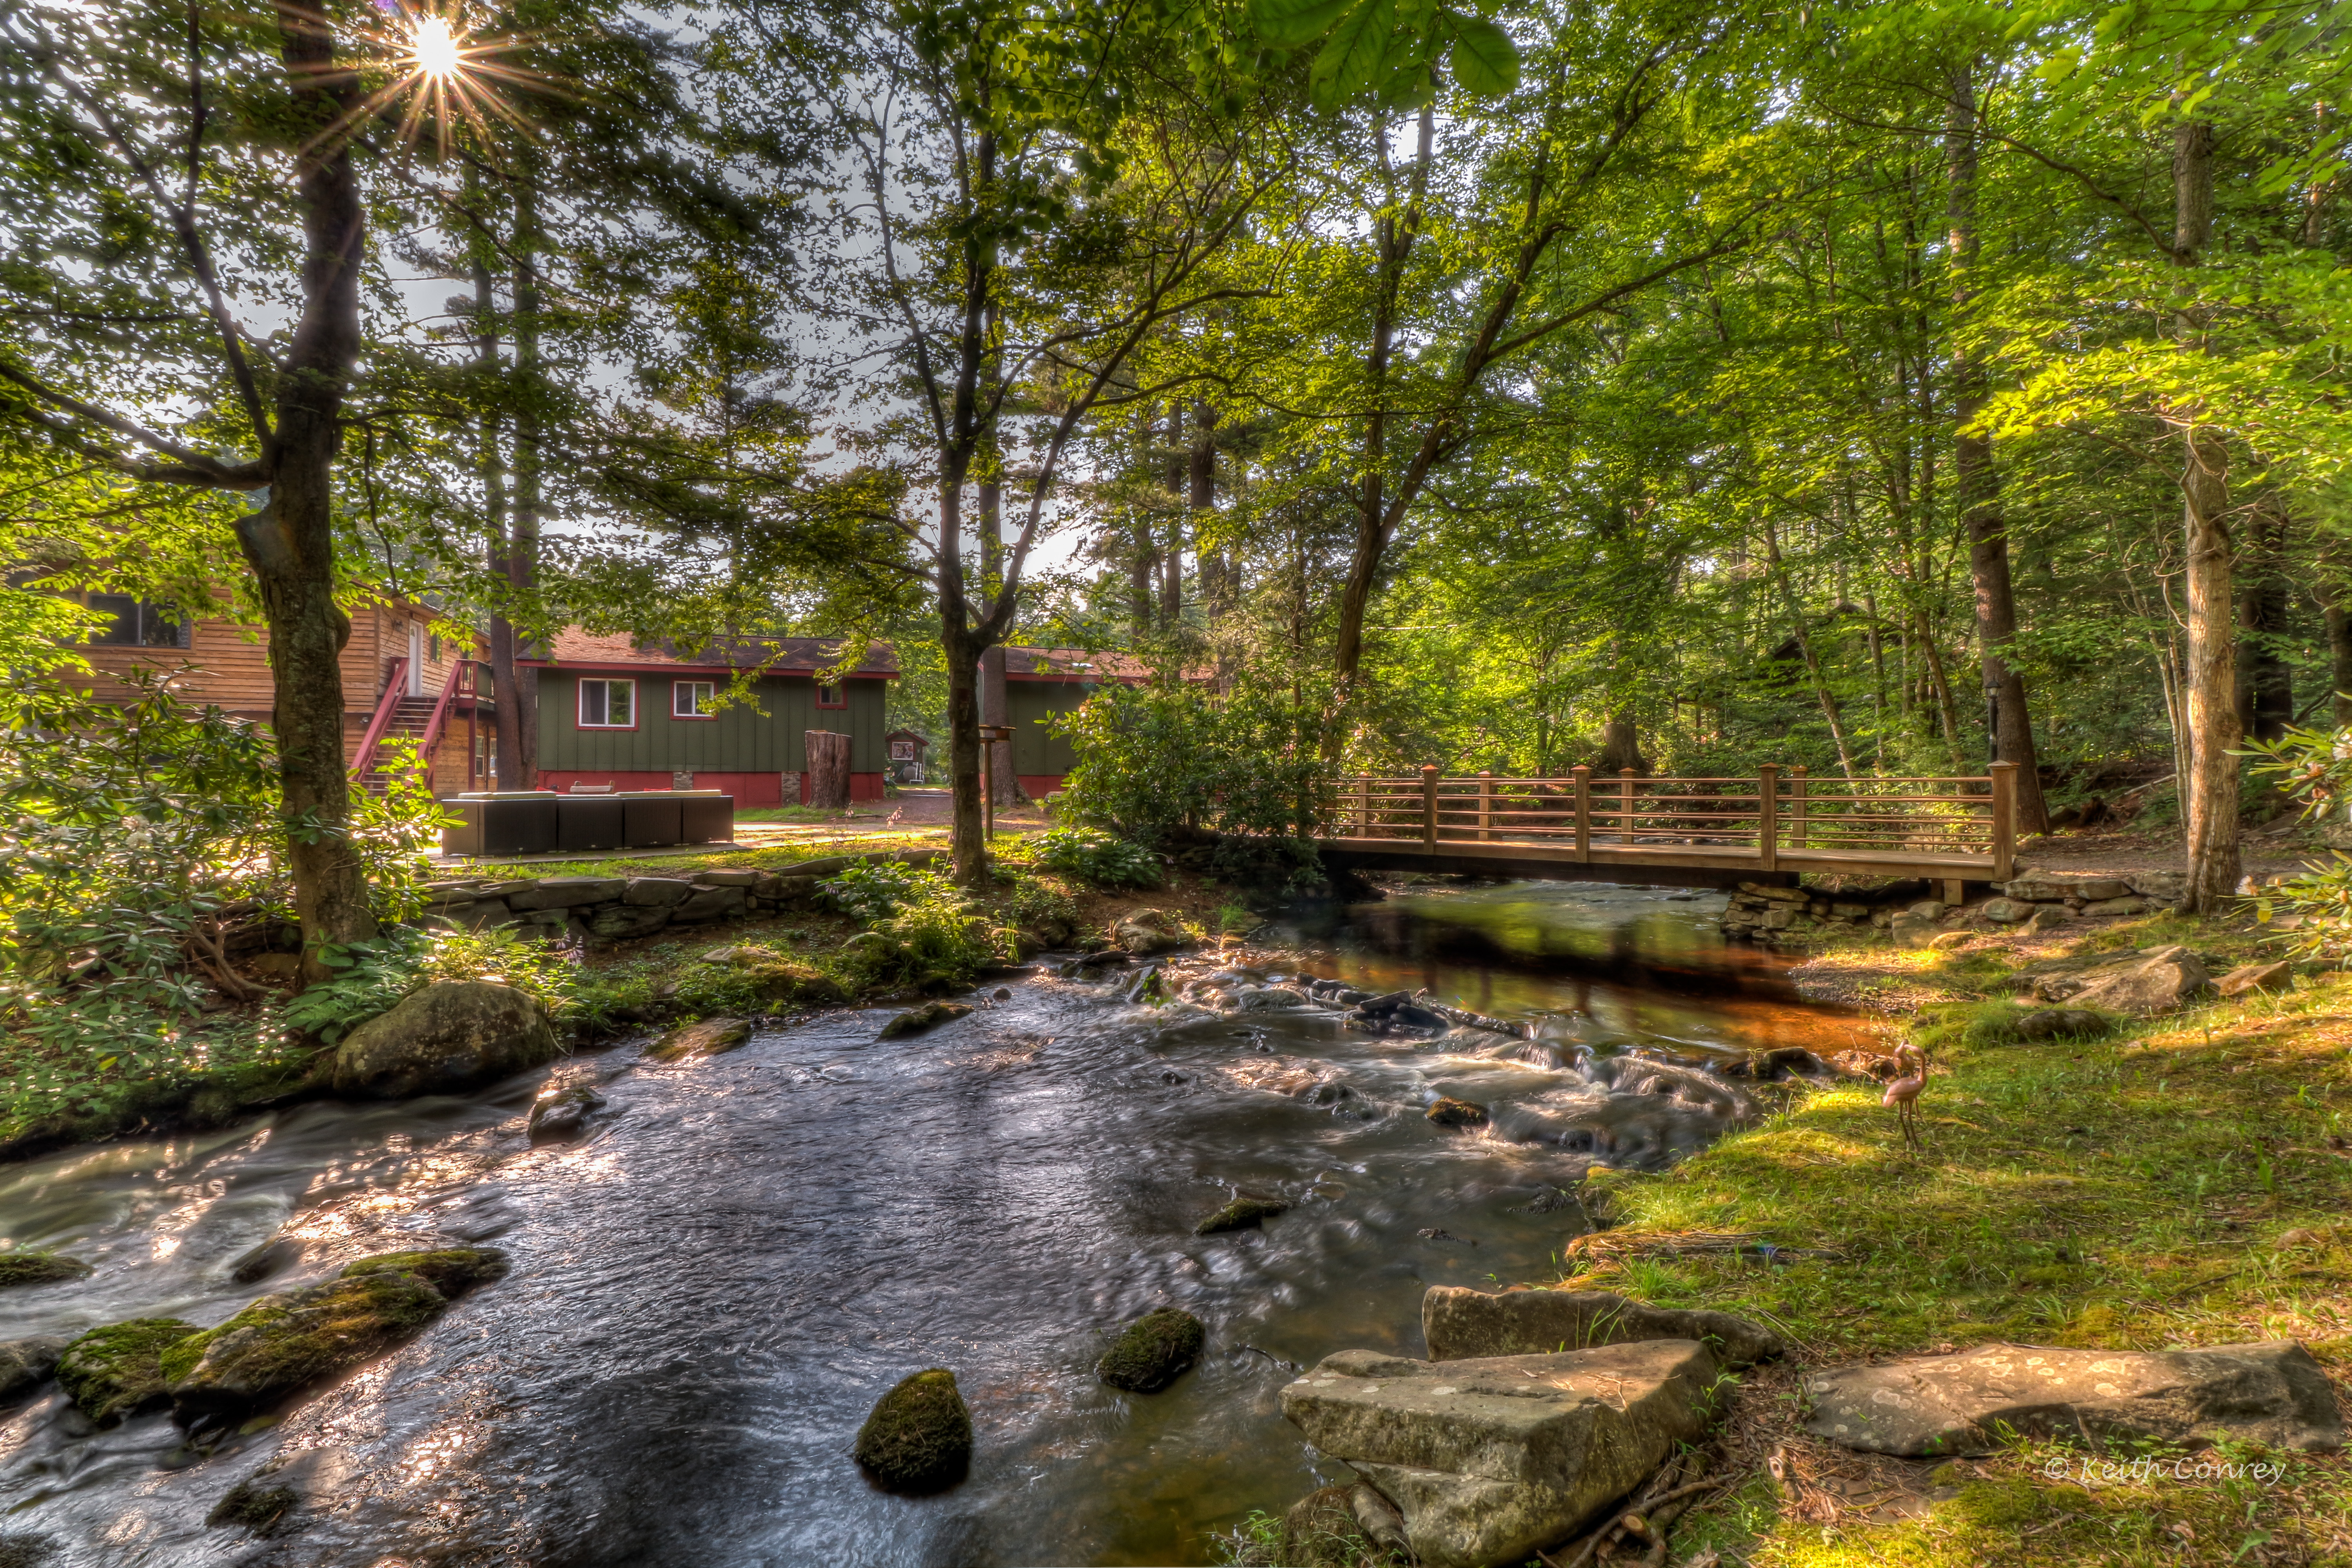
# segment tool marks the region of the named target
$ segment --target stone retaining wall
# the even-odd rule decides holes
[[[603,945],[648,935],[668,926],[702,924],[811,907],[815,885],[861,861],[887,861],[927,868],[939,858],[939,851],[915,850],[859,857],[832,857],[798,863],[780,872],[726,868],[682,872],[676,876],[498,878],[444,880],[428,883],[427,919],[472,929],[514,927],[524,937]]]
[[[1904,940],[1910,932],[1895,929],[1988,924],[2003,927],[2039,920],[2038,929],[2077,918],[2113,918],[2149,914],[2176,905],[2186,893],[2186,874],[2169,871],[2096,872],[2043,872],[2021,870],[2005,884],[1991,884],[1992,898],[1962,908],[1925,895],[1925,884],[1914,882],[1870,892],[1825,894],[1812,889],[1741,883],[1720,921],[1726,935],[1748,937],[1769,945],[1797,946],[1869,927]]]

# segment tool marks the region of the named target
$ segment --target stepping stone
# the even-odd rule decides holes
[[[1711,1423],[1720,1363],[1706,1347],[1694,1341],[1661,1340],[1548,1354],[1426,1363],[1359,1349],[1334,1353],[1281,1392],[1284,1413],[1323,1456],[1347,1463],[1399,1510],[1412,1552],[1423,1568],[1488,1568],[1522,1563],[1536,1550],[1570,1537],[1648,1478],[1681,1444],[1699,1440]]]
[[[2343,1444],[2346,1431],[2326,1374],[2299,1343],[2281,1342],[2147,1352],[1993,1344],[1954,1356],[1915,1358],[1815,1374],[1805,1381],[1813,1411],[1805,1423],[1808,1432],[1850,1448],[1907,1457],[1979,1455],[1997,1451],[2003,1427],[2023,1436],[2145,1436],[2177,1442],[2226,1436],[2291,1450],[2334,1449]]]
[[[1727,1312],[1660,1309],[1609,1292],[1527,1289],[1492,1295],[1471,1289],[1438,1286],[1426,1290],[1421,1312],[1424,1337],[1432,1362],[1559,1352],[1611,1344],[1661,1340],[1690,1340],[1704,1342],[1726,1366],[1743,1367],[1784,1354],[1786,1346],[1777,1334],[1759,1324]]]

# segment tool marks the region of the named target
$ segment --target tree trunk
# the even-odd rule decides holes
[[[1388,411],[1383,405],[1397,328],[1402,275],[1419,232],[1433,148],[1433,109],[1425,105],[1420,114],[1415,155],[1402,217],[1384,212],[1376,224],[1378,271],[1371,339],[1364,368],[1372,400],[1367,421],[1358,489],[1356,526],[1348,576],[1340,600],[1334,660],[1335,683],[1344,701],[1357,681],[1361,662],[1363,621],[1389,539],[1385,475]],[[1383,117],[1373,125],[1381,163],[1385,168],[1387,123]],[[1344,733],[1345,725],[1334,725],[1334,737]]]
[[[942,594],[942,630],[949,683],[947,718],[950,735],[950,773],[953,873],[958,885],[973,890],[986,886],[989,877],[981,793],[976,638],[963,625],[961,594]]]
[[[1955,502],[1967,528],[1988,721],[1989,761],[2015,763],[2016,826],[2020,835],[2046,832],[2047,814],[2040,782],[2024,679],[2003,656],[2017,626],[2005,526],[1990,437],[1969,430],[1987,401],[1986,377],[1968,340],[1968,313],[1976,291],[1972,276],[1979,252],[1976,210],[1978,160],[1976,110],[1970,68],[1963,66],[1950,77],[1945,138],[1952,317],[1949,353],[1953,390]]]
[[[1651,771],[1651,762],[1641,753],[1635,716],[1630,704],[1614,709],[1604,726],[1602,748],[1594,764],[1595,773],[1618,774],[1628,769],[1646,776]]]
[[[850,805],[850,776],[851,736],[820,730],[804,731],[804,754],[809,776],[809,806],[824,810],[845,810]]]
[[[2345,581],[2331,572],[2323,587],[2325,624],[2330,657],[2331,718],[2337,728],[2352,726],[2352,608],[2347,608],[2347,598],[2352,596]]]
[[[2185,430],[2184,509],[2189,773],[2184,788],[2189,908],[2199,913],[2215,913],[2235,891],[2240,876],[2240,764],[2232,752],[2242,740],[2238,717],[2228,451],[2220,430],[2199,422],[2206,410],[2191,407],[2177,414]],[[2193,122],[2175,128],[2173,166],[2176,204],[2175,262],[2194,267],[2210,239],[2213,212],[2214,139],[2210,124]],[[2182,337],[2193,343],[2201,332],[2202,321],[2185,318],[2180,324]]]
[[[520,791],[531,787],[522,769],[516,630],[501,609],[490,615],[488,630],[495,774],[492,788]],[[478,441],[489,574],[501,582],[509,581],[513,569],[501,419],[495,414],[486,413],[481,419]],[[496,326],[497,306],[487,241],[477,237],[472,272],[478,358],[488,379],[494,378],[499,364],[499,334]]]
[[[288,856],[303,940],[301,977],[308,984],[331,976],[321,950],[372,938],[378,932],[364,872],[349,837],[349,782],[344,749],[344,699],[340,656],[351,622],[334,602],[333,466],[341,443],[340,412],[360,347],[359,276],[365,225],[346,140],[331,128],[358,107],[355,81],[336,68],[332,31],[314,10],[282,1],[276,7],[282,60],[298,119],[296,194],[304,226],[302,302],[277,391],[276,430],[265,453],[271,478],[269,500],[236,526],[241,546],[257,577],[268,625],[274,684],[273,723],[281,774]]]
[[[980,722],[991,726],[1010,726],[1006,648],[1001,645],[991,647],[981,656],[978,680]],[[1014,771],[1013,742],[989,742],[988,775],[993,805],[1000,807],[1025,805],[1028,799]]]
[[[514,288],[517,384],[520,394],[516,425],[513,530],[506,563],[509,591],[520,599],[534,592],[543,504],[542,498],[541,299],[537,258],[540,239],[534,191],[529,168],[515,187],[517,268]],[[538,669],[518,667],[512,689],[499,688],[499,711],[514,709],[515,774],[521,789],[537,788]],[[517,638],[516,658],[528,658],[533,651]]]

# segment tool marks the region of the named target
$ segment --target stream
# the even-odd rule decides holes
[[[0,1563],[12,1541],[46,1540],[43,1568],[90,1565],[912,1565],[1199,1563],[1250,1510],[1279,1510],[1325,1479],[1276,1402],[1297,1366],[1349,1345],[1418,1355],[1423,1289],[1542,1279],[1584,1222],[1570,1190],[1595,1160],[1655,1169],[1714,1139],[1751,1103],[1748,1086],[1652,1064],[1801,1045],[1825,1055],[1860,1041],[1861,1020],[1800,1002],[1772,957],[1722,942],[1719,895],[1535,883],[1429,889],[1258,933],[1246,973],[1197,990],[1256,994],[1244,1011],[1126,1003],[1135,968],[1079,981],[1042,971],[966,1018],[910,1040],[876,1041],[883,1010],[844,1012],[763,1033],[732,1054],[670,1067],[638,1061],[638,1041],[586,1054],[612,1106],[580,1143],[530,1149],[522,1121],[543,1073],[475,1094],[377,1105],[306,1103],[214,1132],[82,1147],[0,1170],[0,1237],[94,1263],[89,1279],[0,1292],[0,1337],[72,1332],[140,1315],[217,1323],[260,1293],[320,1277],[357,1255],[441,1240],[507,1248],[513,1273],[462,1300],[422,1337],[205,1456],[159,1413],[99,1433],[55,1389],[0,1418]],[[882,1391],[929,1365],[955,1371],[978,1429],[971,1479],[943,1495],[909,1500],[874,1489],[849,1458],[852,1435]],[[1284,1005],[1274,981],[1306,974],[1528,1024],[1524,1036],[1456,1027],[1436,1037],[1350,1032],[1332,1008]],[[1138,1397],[1102,1385],[1092,1364],[1125,1321],[1172,1303],[1208,1324],[1204,1358],[1167,1393]],[[296,1452],[308,1505],[270,1540],[203,1523],[220,1495],[266,1460]],[[1294,1204],[1262,1230],[1196,1237],[1192,1226],[1239,1191]],[[1440,1093],[1491,1108],[1486,1128],[1453,1132],[1423,1114]],[[236,1261],[275,1237],[287,1266],[255,1284],[233,1279]]]

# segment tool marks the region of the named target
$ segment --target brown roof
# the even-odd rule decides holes
[[[1125,654],[1073,648],[1041,648],[1009,646],[1005,648],[1007,678],[1048,680],[1116,680],[1129,684],[1152,679],[1155,671],[1150,666]]]
[[[759,667],[775,674],[807,674],[832,668],[841,658],[845,639],[805,637],[760,638],[721,637],[703,647],[683,648],[665,639],[638,639],[628,634],[591,634],[575,626],[563,628],[552,637],[549,658],[519,661],[532,665],[585,668],[652,667],[723,670]],[[899,673],[894,647],[886,642],[872,642],[850,676],[891,677]]]

